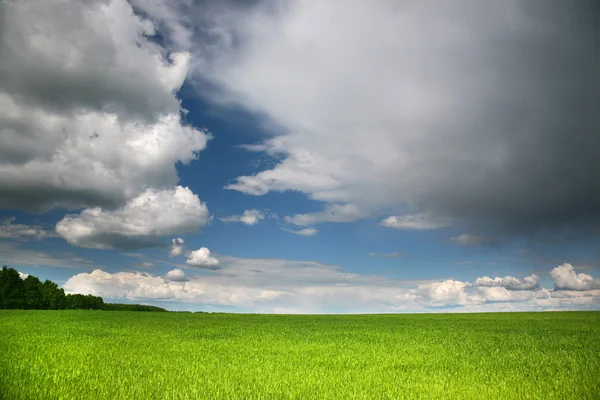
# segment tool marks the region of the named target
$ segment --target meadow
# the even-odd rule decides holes
[[[38,311],[0,310],[0,399],[414,399],[534,399],[600,399],[600,312],[385,315],[254,315],[86,311],[82,310]]]

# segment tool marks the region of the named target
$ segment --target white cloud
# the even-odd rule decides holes
[[[316,235],[318,232],[318,230],[314,228],[310,227],[311,228],[306,228],[298,230],[296,230],[286,229],[282,228],[283,231],[291,233],[302,236],[309,237]]]
[[[540,277],[534,274],[523,278],[516,278],[511,276],[490,278],[486,276],[477,278],[474,283],[451,280],[422,284],[407,296],[418,303],[436,307],[457,306],[464,307],[466,311],[515,310],[540,310],[552,308],[560,309],[595,306],[600,305],[600,290],[578,289],[554,291],[539,287]],[[515,306],[500,308],[493,303],[506,303],[508,302],[519,304]],[[568,270],[558,267],[553,270],[555,279],[556,272]]]
[[[384,219],[380,223],[380,225],[385,227],[398,229],[411,230],[431,230],[444,228],[450,225],[449,221],[441,220],[425,214],[414,214],[412,215],[394,216],[390,216]]]
[[[176,188],[163,190],[147,189],[141,194],[128,202],[121,208],[116,210],[105,210],[101,208],[84,209],[80,214],[73,214],[65,216],[56,226],[56,232],[74,246],[103,249],[112,248],[136,248],[163,244],[160,237],[177,234],[192,232],[205,225],[210,217],[207,207],[186,187],[177,186]]]
[[[34,239],[38,240],[51,237],[57,237],[54,232],[45,230],[42,226],[36,225],[14,224],[15,217],[11,217],[0,222],[0,239],[10,239],[23,240]]]
[[[62,206],[69,208],[94,207],[118,207],[139,195],[148,187],[159,188],[171,187],[178,181],[175,163],[190,163],[205,146],[211,135],[183,123],[180,116],[181,106],[175,94],[187,76],[190,57],[188,53],[171,53],[149,37],[156,35],[155,24],[134,14],[130,4],[124,0],[93,2],[71,0],[58,2],[10,2],[3,4],[3,25],[0,40],[0,78],[3,83],[0,91],[0,207],[39,212]]]
[[[155,264],[151,262],[143,262],[139,264],[138,263],[139,268],[146,269],[150,269],[155,267]]]
[[[477,289],[477,292],[480,296],[483,301],[490,302],[503,302],[526,301],[532,300],[538,293],[534,291],[530,290],[520,290],[518,291],[510,290],[506,287],[498,286],[482,286]]]
[[[227,185],[225,189],[237,190],[250,195],[263,195],[271,191],[277,191],[296,190],[309,194],[315,192],[325,191],[324,196],[339,185],[339,182],[334,178],[326,176],[317,170],[314,157],[308,152],[303,149],[291,150],[288,156],[280,165],[285,165],[289,167],[284,171],[270,170],[261,172],[253,176],[247,176],[239,177],[236,183]],[[280,151],[277,142],[273,142],[269,147],[262,147],[267,151],[274,154]]]
[[[472,296],[470,296],[465,292],[465,288],[469,287],[468,283],[454,280],[446,280],[441,282],[436,282],[429,284],[419,286],[415,291],[416,295],[422,299],[427,303],[433,306],[464,305],[474,301]]]
[[[200,249],[190,252],[186,261],[186,264],[197,267],[217,267],[219,264],[219,260],[212,256],[210,250],[205,247],[200,248]]]
[[[181,269],[173,269],[166,274],[165,277],[168,280],[178,282],[186,281],[187,279],[185,272]]]
[[[26,279],[29,275],[30,274],[21,273],[23,272],[18,272],[20,278],[22,279]]]
[[[539,287],[540,281],[540,277],[535,274],[530,275],[521,279],[509,276],[492,278],[486,276],[477,278],[475,282],[474,281],[474,286],[481,287],[501,287],[505,288],[509,290],[531,290]]]
[[[67,280],[63,287],[67,293],[75,293],[99,295],[108,298],[147,299],[169,299],[174,298],[176,294],[167,281],[160,277],[156,277],[146,273],[134,272],[121,272],[113,274],[97,269],[90,273],[81,273],[73,276]]]
[[[260,220],[264,220],[265,218],[264,214],[260,210],[254,209],[249,210],[245,210],[243,215],[233,215],[228,217],[220,218],[221,221],[226,222],[240,222],[245,224],[251,226],[258,224]]]
[[[577,274],[571,264],[566,263],[553,269],[550,274],[555,284],[556,289],[561,290],[566,290],[583,291],[587,290],[600,289],[600,279],[595,279],[590,275],[582,273]]]
[[[491,243],[490,238],[471,234],[461,234],[461,235],[450,238],[450,241],[459,245],[464,246],[474,246],[487,244]]]
[[[171,257],[174,257],[182,255],[184,250],[184,239],[182,238],[173,238],[172,241],[171,246],[170,253],[169,253]]]

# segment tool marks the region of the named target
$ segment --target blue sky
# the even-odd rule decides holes
[[[4,263],[22,272],[58,282],[66,291],[99,295],[110,301],[156,304],[175,310],[305,313],[354,312],[448,312],[571,309],[597,309],[600,303],[600,186],[592,171],[599,170],[598,118],[593,109],[600,90],[595,75],[600,59],[591,53],[594,25],[583,8],[556,3],[535,6],[522,2],[470,5],[459,0],[431,10],[426,4],[381,2],[339,4],[335,2],[235,3],[152,2],[114,0],[104,3],[45,4],[33,9],[17,2],[4,5],[9,21],[0,49],[0,147],[0,249]],[[570,32],[568,18],[576,18],[582,29]]]

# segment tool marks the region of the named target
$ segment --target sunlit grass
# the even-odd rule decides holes
[[[299,316],[76,311],[0,311],[0,399],[204,399],[390,399],[409,398],[488,399],[493,398],[600,399],[600,312],[405,315]]]

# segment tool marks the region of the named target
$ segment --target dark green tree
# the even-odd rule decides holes
[[[108,303],[104,303],[103,308],[104,310],[115,311],[137,311],[160,312],[167,312],[167,310],[163,308],[149,305],[131,304]]]
[[[56,310],[65,308],[65,296],[63,288],[58,288],[57,284],[47,279],[42,285],[43,307],[45,309]]]
[[[23,292],[23,281],[18,273],[15,269],[4,266],[0,272],[0,306],[4,309],[22,309],[24,305],[23,300],[24,299]]]
[[[30,275],[23,280],[23,300],[25,309],[44,309],[44,305],[42,289],[42,283],[36,276]]]
[[[80,294],[67,294],[66,297],[66,308],[69,309],[80,309],[84,308],[85,305],[84,300],[84,296]]]

